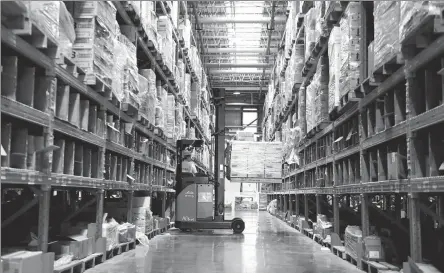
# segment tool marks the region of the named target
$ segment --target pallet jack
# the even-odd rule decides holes
[[[205,145],[203,140],[182,139],[177,141],[176,145],[177,153],[176,182],[176,187],[175,226],[182,231],[198,230],[205,229],[232,229],[235,234],[242,233],[245,227],[244,221],[240,218],[235,218],[230,221],[224,220],[224,199],[225,177],[225,114],[224,89],[216,89],[212,91],[215,95],[214,99],[216,110],[215,148],[214,173],[214,180],[210,180],[209,174],[196,174],[194,175],[182,172],[182,164],[184,151]]]

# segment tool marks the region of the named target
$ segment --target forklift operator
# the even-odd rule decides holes
[[[194,163],[191,158],[191,152],[186,150],[183,153],[182,172],[182,174],[188,174],[194,176],[197,172],[197,170]]]

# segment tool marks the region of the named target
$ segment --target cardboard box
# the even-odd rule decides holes
[[[38,252],[24,251],[19,251],[1,257],[2,259],[2,263],[3,273],[48,273],[43,271],[43,253],[39,251]]]

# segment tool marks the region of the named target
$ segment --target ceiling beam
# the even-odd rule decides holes
[[[256,48],[207,48],[206,52],[207,54],[224,53],[261,53],[266,54],[266,50],[263,48],[258,47]],[[270,54],[272,53],[276,53],[278,52],[278,48],[273,48],[271,49],[270,50]]]
[[[239,68],[243,67],[248,68],[254,68],[256,67],[260,68],[264,68],[271,67],[271,64],[265,63],[205,63],[204,66],[208,68],[228,68],[232,67]]]
[[[232,74],[249,75],[253,74],[257,75],[261,75],[262,73],[262,71],[242,71],[224,70],[212,70],[209,72],[213,75],[217,75],[219,74],[221,75],[228,74]],[[271,73],[271,70],[266,70],[270,73]]]
[[[260,23],[264,24],[269,23],[271,19],[270,17],[254,18],[246,18],[234,17],[228,16],[230,17],[201,17],[199,21],[200,24],[204,24],[225,23],[249,23],[247,24],[254,23]],[[274,20],[275,22],[279,22],[281,23],[286,22],[287,19],[286,16],[281,16],[279,17],[275,17]],[[274,6],[273,4],[273,8],[274,10]]]
[[[255,40],[264,39],[268,37],[261,36],[260,37],[261,33],[247,33],[239,34],[239,32],[235,32],[238,37],[226,35],[202,35],[202,38],[205,39],[230,39],[241,38],[247,40]],[[273,35],[275,36],[271,36],[271,39],[275,39],[281,40],[282,37],[278,35]]]
[[[231,86],[224,87],[222,86],[218,88],[223,88],[227,91],[259,91],[259,87],[240,86]]]

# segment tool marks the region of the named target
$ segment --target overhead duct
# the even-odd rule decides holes
[[[258,48],[260,47],[256,48],[207,48],[206,53],[210,54],[221,53],[260,53],[265,54],[266,52],[267,51],[263,48]],[[273,53],[277,53],[279,49],[275,48],[271,48],[270,50],[270,54]]]
[[[228,17],[201,17],[199,21],[200,24],[217,24],[222,23],[220,24],[227,23],[249,23],[247,24],[254,23],[263,23],[261,24],[269,23],[271,19],[271,17],[254,18],[250,18]],[[287,20],[286,16],[279,16],[281,17],[276,17],[275,16],[274,21],[278,23],[283,23]]]
[[[239,68],[255,68],[255,67],[259,68],[270,67],[271,65],[267,63],[205,63],[204,66],[208,68],[228,68],[232,67]]]

